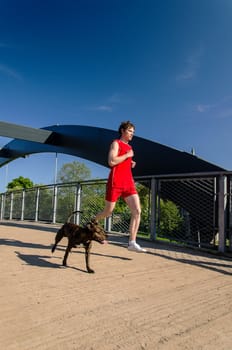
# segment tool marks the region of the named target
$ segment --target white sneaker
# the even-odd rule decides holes
[[[138,244],[134,242],[133,243],[129,243],[128,248],[129,251],[142,252],[147,252],[147,250],[143,248]]]

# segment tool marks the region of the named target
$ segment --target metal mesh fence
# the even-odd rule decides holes
[[[4,218],[7,219],[11,219],[10,212],[11,214],[11,205],[12,195],[10,193],[6,193],[2,198],[2,210],[4,213]]]
[[[82,185],[81,198],[81,222],[83,223],[87,221],[94,216],[104,208],[105,188],[105,182],[99,182],[91,184],[86,184]],[[136,183],[137,190],[139,194],[141,202],[142,210],[141,218],[141,222],[138,234],[143,235],[150,237],[150,230],[149,232],[150,224],[150,203],[151,199],[150,186],[150,180],[144,180]],[[128,207],[122,199],[119,200],[116,204],[114,211],[111,218],[110,230],[113,232],[128,233],[129,229],[130,217],[130,211]]]
[[[69,186],[58,186],[57,189],[57,193],[55,193],[55,187],[53,190],[55,195],[57,196],[53,198],[57,198],[56,205],[56,220],[54,220],[58,223],[62,223],[66,221],[71,212],[75,210],[76,197],[77,189],[77,185],[71,185]]]
[[[37,190],[35,189],[25,190],[24,204],[24,208],[23,215],[24,220],[35,220],[36,218],[36,206],[37,194]],[[15,211],[15,206],[14,209]]]
[[[158,201],[157,205],[158,209],[157,232],[157,237],[168,239],[172,241],[185,242],[189,244],[201,247],[206,246],[210,246],[215,244],[215,236],[218,231],[216,216],[215,215],[217,207],[217,199],[215,177],[210,178],[197,178],[175,179],[160,180],[158,191]]]
[[[136,185],[141,203],[141,220],[138,235],[145,238],[190,245],[197,247],[218,248],[221,243],[223,249],[224,239],[223,235],[219,240],[219,231],[225,231],[225,244],[231,251],[232,223],[232,174],[218,174],[220,175],[194,176],[158,177],[136,178]],[[73,211],[79,211],[79,214],[73,215],[72,221],[83,225],[104,208],[106,180],[96,180],[94,181],[84,181],[79,183],[55,184],[26,190],[9,192],[1,195],[1,219],[10,220],[24,220],[45,221],[49,223],[64,223]],[[128,234],[130,221],[130,210],[121,198],[117,203],[111,218],[104,220],[103,224],[108,231]]]

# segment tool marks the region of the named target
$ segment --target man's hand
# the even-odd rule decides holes
[[[125,154],[127,154],[127,158],[132,158],[134,155],[134,153],[132,149],[130,150]]]

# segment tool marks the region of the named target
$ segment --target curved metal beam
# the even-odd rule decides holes
[[[30,141],[39,142],[43,143],[47,141],[51,135],[52,133],[53,132],[41,129],[37,129],[29,127],[19,125],[0,121],[0,135],[6,137],[20,139]]]
[[[107,167],[107,155],[109,146],[113,139],[118,138],[118,133],[112,130],[101,128],[87,126],[73,125],[54,125],[37,130],[39,134],[42,131],[46,131],[48,136],[38,142],[38,136],[36,142],[36,132],[33,140],[21,139],[16,139],[10,142],[3,147],[0,152],[0,167],[17,158],[36,153],[51,152],[68,154],[92,161],[101,165]],[[140,137],[134,136],[132,143],[133,148],[135,152],[135,159],[137,164],[133,171],[135,176],[175,174],[201,172],[225,171],[225,169],[201,159],[189,153],[180,151]]]

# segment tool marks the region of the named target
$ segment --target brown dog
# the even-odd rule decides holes
[[[92,244],[92,240],[103,244],[107,241],[107,235],[103,228],[99,224],[96,220],[92,220],[83,227],[72,223],[68,222],[70,218],[75,213],[71,214],[68,220],[58,231],[55,238],[55,242],[52,248],[52,254],[55,250],[57,245],[61,240],[64,236],[68,238],[68,245],[67,245],[63,260],[63,266],[67,266],[67,259],[70,252],[72,248],[78,245],[83,244],[85,249],[85,259],[87,271],[90,273],[94,273],[94,270],[90,268],[89,263],[89,259],[90,251]]]

